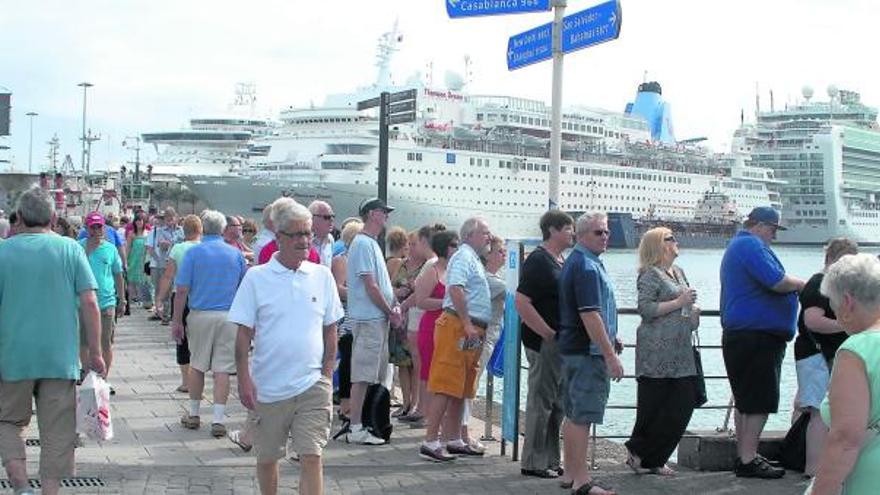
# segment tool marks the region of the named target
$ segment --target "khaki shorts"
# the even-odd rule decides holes
[[[329,439],[332,413],[332,385],[331,380],[322,375],[318,382],[301,394],[278,402],[266,403],[257,402],[255,408],[257,418],[255,430],[254,443],[258,462],[272,462],[286,457],[287,437],[292,438],[292,447],[299,455],[316,455],[320,456]]]
[[[222,373],[234,373],[236,369],[234,354],[235,343],[237,334],[237,325],[228,321],[226,311],[200,311],[192,310],[187,318],[187,334],[191,357],[190,363],[191,367],[200,372],[212,371]]]
[[[351,325],[353,337],[351,365],[351,383],[381,383],[386,378],[389,361],[389,323],[387,319],[365,321],[351,320]]]
[[[4,465],[10,460],[26,460],[24,433],[30,423],[32,415],[32,402],[35,398],[41,445],[40,450],[40,475],[44,478],[65,478],[74,475],[74,449],[76,437],[76,404],[74,380],[42,379],[6,382],[0,382],[0,456]]]
[[[115,339],[115,329],[116,325],[115,314],[115,307],[105,309],[101,310],[100,315],[101,329],[100,339],[102,350],[109,350]],[[87,331],[86,327],[81,321],[80,326],[80,348],[88,348]]]
[[[479,367],[479,361],[483,346],[463,351],[458,344],[466,338],[461,321],[457,316],[445,312],[436,320],[434,338],[434,348],[431,367],[427,385],[429,392],[438,393],[460,399],[475,397]],[[485,330],[475,326],[478,331]]]

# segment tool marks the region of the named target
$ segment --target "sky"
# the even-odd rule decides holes
[[[424,77],[432,66],[434,84],[442,87],[446,70],[464,73],[464,56],[472,60],[471,94],[501,94],[551,101],[551,62],[545,62],[512,72],[507,71],[505,54],[509,37],[552,20],[552,12],[452,20],[446,14],[444,0],[252,0],[248,1],[206,0],[0,0],[0,88],[12,92],[12,136],[9,140],[16,169],[27,169],[30,111],[36,112],[33,141],[34,169],[46,165],[47,141],[56,133],[61,141],[61,155],[70,154],[79,165],[83,91],[77,84],[88,80],[87,126],[102,137],[93,145],[92,168],[114,167],[134,154],[121,145],[124,139],[144,132],[183,129],[191,117],[223,115],[233,98],[236,82],[255,83],[260,116],[276,117],[281,108],[320,104],[327,93],[348,91],[375,81],[375,40],[397,21],[404,38],[392,65],[392,78],[401,83],[419,71]],[[754,118],[757,88],[762,109],[769,110],[771,89],[777,108],[800,100],[803,86],[815,88],[815,99],[825,100],[828,85],[859,91],[867,105],[880,106],[880,66],[876,62],[876,29],[880,23],[880,10],[873,0],[622,0],[622,32],[617,40],[565,56],[563,103],[622,111],[644,79],[660,81],[665,100],[671,104],[677,139],[706,136],[715,150],[727,150],[743,109],[748,122]],[[567,13],[574,13],[598,3],[594,0],[568,0]],[[155,155],[150,148],[141,155],[147,161]]]

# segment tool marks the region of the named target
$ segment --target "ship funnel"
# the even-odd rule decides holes
[[[671,106],[662,100],[662,87],[657,81],[644,82],[638,86],[638,91],[635,101],[627,105],[625,113],[641,117],[646,120],[650,127],[653,140],[671,144],[676,142],[673,131],[671,111]]]

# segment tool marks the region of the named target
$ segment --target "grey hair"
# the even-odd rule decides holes
[[[221,235],[226,227],[226,216],[221,212],[214,210],[204,210],[200,216],[202,223],[204,235]]]
[[[262,214],[262,223],[263,227],[268,228],[271,223],[271,219],[272,203],[268,203],[264,208]]]
[[[55,209],[54,203],[48,192],[38,186],[35,185],[22,193],[18,199],[16,208],[25,227],[45,227],[49,225],[52,219]]]
[[[280,197],[274,201],[270,205],[271,210],[270,213],[270,219],[274,229],[278,229],[280,225],[278,222],[278,211],[287,205],[296,204],[298,203],[292,198],[288,197]]]
[[[459,236],[462,240],[466,239],[471,235],[478,230],[479,224],[489,225],[486,219],[482,217],[477,216],[466,219],[461,226],[459,232]]]
[[[301,204],[291,200],[290,202],[285,202],[273,207],[273,220],[276,230],[280,230],[282,227],[286,227],[291,221],[312,221],[312,214],[306,207]]]
[[[580,215],[577,220],[575,226],[576,234],[580,235],[591,229],[592,224],[597,221],[607,220],[607,214],[603,212],[595,211],[593,212],[586,212]]]
[[[876,308],[880,303],[880,259],[873,255],[864,254],[844,255],[829,267],[823,279],[820,289],[821,293],[830,299],[834,307],[838,306],[846,293],[863,306],[870,308]]]
[[[308,205],[308,210],[314,215],[318,214],[320,209],[326,208],[328,210],[332,210],[331,206],[327,202],[320,200],[314,200]]]

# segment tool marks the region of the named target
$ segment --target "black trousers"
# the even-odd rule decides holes
[[[662,467],[666,463],[681,439],[693,413],[695,400],[695,377],[667,378],[638,377],[636,421],[630,438],[625,444],[629,451],[641,459],[641,467],[646,468]]]
[[[349,333],[340,337],[338,341],[338,351],[340,358],[340,362],[338,368],[338,394],[340,399],[349,399],[351,387],[351,365],[352,351],[353,335]]]
[[[189,365],[190,363],[191,356],[186,333],[185,331],[181,343],[176,345],[176,360],[178,365]],[[184,307],[183,316],[183,323],[186,330],[187,318],[190,311],[187,303]],[[171,314],[173,314],[174,306],[174,297],[171,297]]]

